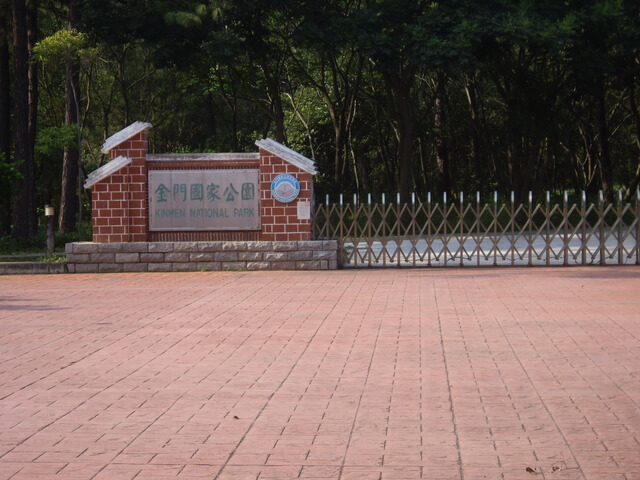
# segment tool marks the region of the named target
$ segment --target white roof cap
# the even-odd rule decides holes
[[[313,175],[318,173],[315,167],[315,163],[310,159],[296,152],[274,140],[269,138],[267,138],[254,142],[257,146],[264,149],[288,162]]]
[[[132,162],[131,158],[123,156],[119,156],[92,172],[87,176],[87,180],[83,188],[89,188],[118,171]]]
[[[120,144],[136,135],[142,131],[152,128],[151,124],[145,122],[137,121],[116,133],[107,139],[104,144],[101,151],[105,154]]]

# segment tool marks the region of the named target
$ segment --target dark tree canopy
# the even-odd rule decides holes
[[[629,0],[569,1],[446,0],[441,2],[384,0],[239,0],[177,1],[89,0],[44,2],[39,5],[37,39],[42,40],[72,26],[85,35],[88,54],[71,63],[45,63],[37,80],[37,92],[21,91],[31,49],[21,29],[35,3],[14,0],[17,17],[6,16],[13,4],[7,3],[0,13],[0,80],[12,97],[0,97],[0,115],[10,128],[1,131],[0,180],[14,184],[16,167],[24,171],[15,196],[28,195],[25,174],[32,177],[36,205],[61,201],[66,213],[65,230],[77,219],[78,202],[73,202],[73,141],[55,142],[50,134],[63,126],[80,125],[81,172],[85,174],[105,162],[99,148],[106,137],[137,119],[153,123],[151,148],[155,151],[252,150],[255,139],[269,135],[314,159],[319,167],[316,194],[399,192],[406,201],[411,191],[420,195],[480,191],[514,192],[517,202],[533,193],[586,190],[591,197],[600,190],[610,199],[618,189],[631,199],[640,181],[640,122],[638,84],[640,73],[640,4]],[[26,204],[0,198],[0,219],[22,218]],[[79,116],[70,111],[72,88],[78,89]],[[32,156],[33,174],[21,159]],[[36,139],[20,137],[26,131]]]

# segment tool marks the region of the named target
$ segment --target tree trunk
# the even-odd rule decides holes
[[[13,199],[13,219],[14,235],[20,238],[27,238],[35,235],[37,230],[35,196],[35,184],[32,131],[31,127],[33,118],[30,114],[30,100],[34,99],[30,95],[29,56],[29,43],[27,23],[27,6],[24,0],[13,0],[13,20],[14,74],[15,78],[14,87],[15,113],[15,159],[19,164],[18,168],[21,176],[16,185],[16,194]]]
[[[397,157],[399,172],[398,191],[400,195],[401,205],[408,203],[410,199],[411,161],[413,150],[413,145],[415,138],[415,122],[413,116],[411,90],[415,77],[415,67],[412,65],[405,65],[399,69],[399,72],[387,72],[386,76],[393,98],[393,103],[396,119],[398,136]]]
[[[129,44],[123,45],[118,51],[118,47],[114,47],[114,56],[117,60],[116,73],[116,79],[120,87],[124,109],[124,125],[127,126],[131,123],[130,118],[130,109],[129,86],[127,83],[126,72],[127,67],[126,64]]]
[[[204,103],[206,115],[207,130],[206,128],[207,135],[210,140],[212,145],[215,140],[217,140],[217,130],[215,112],[215,107],[212,93],[210,91],[204,95]]]
[[[487,171],[488,167],[482,160],[481,143],[479,131],[480,131],[478,116],[477,85],[475,76],[465,76],[465,88],[469,104],[470,122],[469,127],[471,148],[473,156],[473,162],[476,180],[476,190],[479,191],[485,190],[490,191],[488,183],[489,175]]]
[[[276,141],[283,144],[287,144],[284,117],[284,111],[282,103],[279,89],[276,84],[273,89],[273,97],[271,101],[272,103],[271,107],[272,109],[275,127],[275,133]]]
[[[38,107],[38,66],[36,62],[29,61],[28,67],[29,91],[29,135],[31,143],[31,149],[33,153],[35,147],[37,127]],[[31,60],[32,51],[38,39],[38,24],[37,20],[38,0],[26,0],[27,17],[28,56]]]
[[[345,187],[344,176],[344,168],[343,164],[344,160],[344,133],[341,120],[336,118],[334,120],[335,115],[332,116],[334,131],[334,140],[335,144],[334,157],[334,179],[335,187],[339,192],[343,192],[343,188]]]
[[[630,202],[637,194],[638,185],[640,184],[640,114],[635,98],[635,86],[634,79],[633,77],[629,79],[630,99],[630,105],[633,118],[634,118],[636,134],[636,145],[638,149],[637,154],[637,165],[636,172],[633,179],[628,183],[624,199],[626,203]]]
[[[529,185],[529,177],[527,163],[527,141],[523,132],[521,120],[521,115],[523,108],[521,102],[507,101],[507,155],[511,184],[511,189],[514,195],[514,202],[516,206],[525,202]]]
[[[237,116],[238,111],[237,104],[237,98],[234,94],[233,103],[233,108],[230,110],[231,114],[231,145],[232,151],[239,151],[239,136]]]
[[[444,108],[444,98],[445,94],[444,81],[444,77],[442,73],[436,74],[436,93],[434,103],[434,128],[436,140],[436,160],[439,180],[438,184],[440,193],[446,192],[451,193],[451,181],[449,161],[449,152],[443,129],[443,126],[446,120],[446,112]]]
[[[609,140],[609,131],[607,119],[604,79],[599,78],[598,93],[596,101],[597,107],[597,113],[598,133],[600,146],[599,165],[600,182],[605,200],[612,203],[614,199],[613,186],[613,168],[610,157]]]
[[[9,37],[9,20],[6,11],[0,13],[0,158],[0,163],[9,163],[11,158],[11,130],[10,125],[11,121],[10,72]],[[10,233],[11,221],[11,196],[8,189],[3,189],[0,193],[0,235],[4,235]]]
[[[74,232],[79,205],[78,194],[79,154],[80,145],[67,146],[64,150],[61,185],[61,194],[59,210],[59,222],[58,227],[60,232]],[[78,126],[77,105],[80,99],[75,97],[80,93],[80,77],[79,72],[80,66],[77,60],[68,60],[66,66],[65,101],[65,125],[69,126],[74,125]],[[69,0],[69,17],[68,28],[73,29],[78,26],[79,18],[79,11],[76,0]]]
[[[269,57],[263,57],[260,61],[261,68],[266,83],[267,93],[269,100],[268,108],[270,119],[275,128],[275,140],[280,143],[286,144],[286,135],[284,117],[284,110],[282,102],[281,87],[280,88],[281,76],[280,64],[277,64],[272,68]]]

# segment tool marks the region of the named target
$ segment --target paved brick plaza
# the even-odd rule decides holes
[[[408,270],[348,270],[328,272],[248,272],[0,276],[0,479],[106,479],[113,480],[314,478],[319,479],[640,479],[640,267],[594,267],[582,268]]]

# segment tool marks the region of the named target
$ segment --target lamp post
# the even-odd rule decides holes
[[[46,254],[47,258],[52,257],[54,250],[54,234],[53,230],[54,212],[54,205],[45,205],[44,210],[46,222]]]

